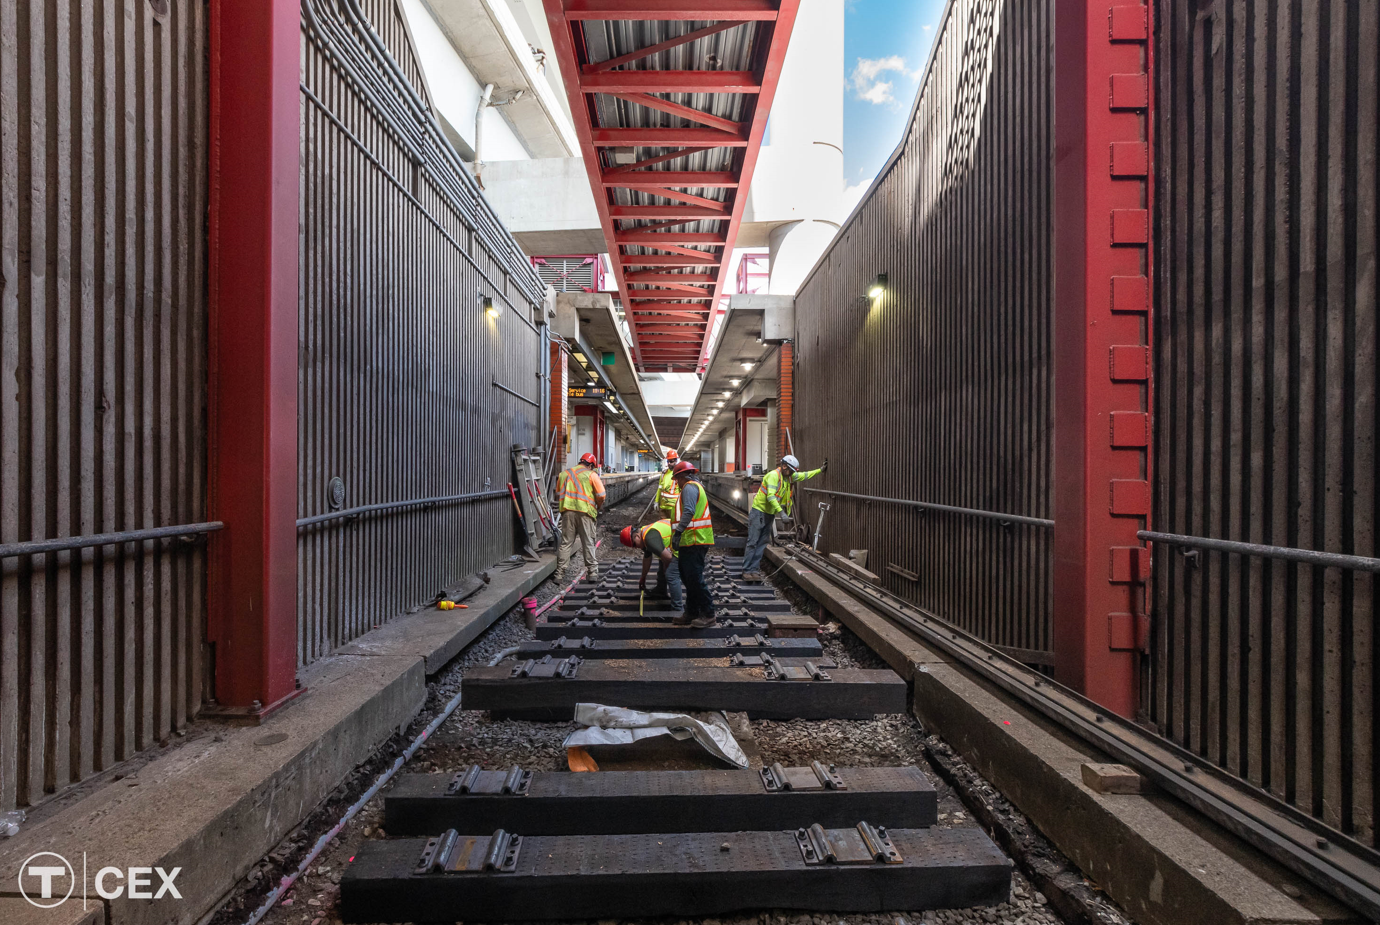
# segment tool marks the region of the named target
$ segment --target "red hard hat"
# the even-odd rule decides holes
[[[676,451],[672,449],[667,451],[665,457],[668,462],[672,462],[678,459],[678,455]]]
[[[625,526],[621,531],[619,535],[620,541],[623,546],[634,547],[633,538],[634,526]]]
[[[698,472],[697,467],[691,462],[687,460],[680,460],[673,468],[673,474],[677,475],[689,473],[694,473]]]
[[[580,462],[592,466],[597,466],[598,464],[597,458],[591,453],[585,453],[580,458]]]

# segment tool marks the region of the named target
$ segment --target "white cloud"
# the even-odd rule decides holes
[[[893,93],[894,85],[892,80],[881,79],[884,74],[896,73],[901,76],[913,79],[919,76],[918,72],[912,73],[908,68],[905,59],[898,55],[873,59],[859,58],[850,78],[850,85],[858,98],[877,105],[893,102],[895,98]]]
[[[873,182],[873,178],[867,178],[854,185],[846,185],[842,197],[842,212],[843,216],[849,215],[861,200]]]

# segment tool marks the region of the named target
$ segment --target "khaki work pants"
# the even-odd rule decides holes
[[[574,511],[563,511],[561,517],[561,541],[557,555],[557,575],[564,575],[571,560],[576,542],[580,544],[586,571],[586,579],[592,581],[598,577],[598,564],[596,556],[596,539],[595,518],[585,513]]]

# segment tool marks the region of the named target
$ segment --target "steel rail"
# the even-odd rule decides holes
[[[836,583],[856,592],[872,607],[926,644],[953,657],[961,666],[1123,763],[1135,767],[1147,779],[1337,898],[1370,917],[1380,920],[1380,853],[1360,843],[1221,769],[1169,740],[1153,734],[1024,665],[955,626],[837,568],[825,558],[798,544],[790,545],[790,554]]]
[[[189,537],[203,535],[224,529],[224,523],[219,521],[112,532],[100,534],[36,540],[0,545],[0,559],[112,545],[174,537]]]
[[[1165,543],[1169,545],[1197,548],[1249,556],[1270,558],[1314,566],[1333,567],[1375,573],[1380,573],[1380,559],[1368,557],[1289,547],[1284,547],[1143,530],[1137,532],[1137,537],[1143,540]]]
[[[1053,520],[1027,516],[981,510],[934,503],[866,495],[814,487],[800,486],[801,492],[812,492],[867,501],[887,503],[918,508],[994,520],[1004,523],[1017,523],[1048,528],[1055,526]]]
[[[400,510],[413,507],[434,506],[509,497],[509,492],[505,489],[456,495],[378,503],[350,508],[296,520],[296,527],[300,529],[335,520],[358,517],[367,514],[391,510]]]

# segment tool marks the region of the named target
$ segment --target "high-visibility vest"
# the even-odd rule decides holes
[[[783,475],[779,469],[773,469],[766,474],[757,492],[754,497],[752,507],[765,513],[769,513],[767,501],[768,496],[774,496],[783,513],[789,516],[793,507],[792,478],[788,475]]]
[[[695,484],[698,488],[695,508],[690,523],[681,536],[680,546],[714,545],[714,538],[711,515],[709,511],[707,492],[702,484],[692,478],[686,484]],[[681,487],[681,495],[677,498],[675,520],[678,525],[683,519],[682,503],[684,496],[684,486]]]
[[[679,498],[680,490],[675,483],[672,471],[668,469],[662,476],[659,484],[657,498],[657,508],[669,515],[673,514]]]
[[[598,511],[594,498],[594,492],[589,470],[579,467],[563,470],[558,487],[560,494],[559,511],[576,511],[596,518]]]
[[[674,557],[678,557],[678,551],[672,548],[673,529],[669,520],[661,520],[648,525],[641,530],[641,536],[643,540],[645,550],[646,537],[650,532],[655,531],[660,535],[663,541],[665,548],[671,549]]]

